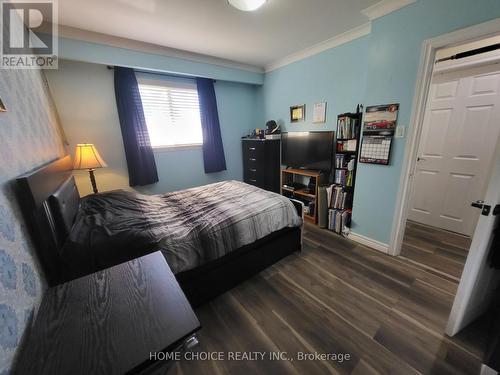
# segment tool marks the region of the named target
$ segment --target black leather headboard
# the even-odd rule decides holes
[[[80,203],[80,196],[73,176],[64,181],[60,187],[49,197],[49,204],[50,210],[54,218],[56,226],[56,230],[60,243],[63,244],[66,238],[69,234],[73,225],[75,217],[78,211]]]
[[[26,224],[34,244],[46,278],[50,286],[56,285],[63,281],[62,274],[62,264],[59,252],[59,249],[62,244],[58,227],[49,203],[49,198],[63,186],[66,182],[72,178],[72,164],[70,156],[65,156],[17,178],[17,196],[26,221]]]

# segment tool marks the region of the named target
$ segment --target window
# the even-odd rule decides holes
[[[156,79],[144,78],[138,77],[139,89],[143,106],[146,122],[152,146],[157,148],[190,145],[201,145],[203,140],[202,135],[199,104],[196,83],[190,79],[174,78]]]

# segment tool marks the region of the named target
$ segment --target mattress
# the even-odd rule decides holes
[[[177,273],[189,270],[221,257],[232,251],[254,242],[284,228],[302,226],[302,221],[292,203],[286,197],[237,181],[227,181],[160,195],[146,195],[120,190],[88,196],[83,198],[73,226],[61,254],[65,268],[71,276],[83,274],[143,255],[149,252],[161,250],[173,272]]]

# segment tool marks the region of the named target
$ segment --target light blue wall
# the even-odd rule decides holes
[[[265,114],[267,120],[274,119],[282,126],[284,131],[323,130],[334,130],[336,123],[337,114],[355,111],[357,103],[361,103],[365,91],[366,75],[366,63],[365,52],[368,47],[369,37],[364,37],[356,40],[351,43],[340,46],[270,72],[266,75],[263,90]],[[323,124],[312,124],[313,103],[327,101],[327,122]],[[289,106],[298,104],[306,104],[306,118],[304,122],[290,124]]]
[[[372,26],[369,48],[366,52],[368,61],[367,90],[363,100],[367,105],[397,102],[401,103],[398,121],[400,125],[409,125],[415,88],[415,84],[422,44],[424,40],[489,20],[500,17],[500,0],[418,0],[416,3],[375,21]],[[353,210],[355,232],[385,243],[389,243],[406,143],[406,139],[395,139],[390,167],[360,164]]]
[[[264,79],[263,73],[255,72],[224,66],[204,63],[152,53],[123,48],[114,47],[72,39],[64,38],[59,38],[59,55],[60,59],[72,60],[77,61],[136,68],[141,69],[196,76],[238,82],[254,84],[262,84]]]
[[[374,21],[371,34],[353,41],[263,75],[209,64],[202,64],[153,54],[65,39],[61,40],[61,56],[65,58],[103,64],[113,64],[218,78],[217,92],[224,142],[229,170],[223,174],[207,176],[202,173],[201,149],[157,153],[161,183],[146,190],[156,192],[192,186],[221,179],[241,177],[241,153],[239,149],[239,137],[252,128],[262,126],[266,120],[276,119],[286,131],[319,130],[334,130],[336,114],[355,110],[357,104],[373,105],[392,102],[401,102],[399,125],[408,126],[422,41],[426,39],[495,18],[500,16],[500,0],[418,0],[413,4]],[[389,243],[406,139],[395,139],[390,167],[360,164],[354,203],[353,228],[355,232],[385,243]],[[57,80],[60,91],[67,95],[58,95],[56,87],[54,93],[60,109],[80,105],[79,100],[94,102],[96,108],[110,107],[114,99],[109,77],[101,81],[91,75],[80,77],[76,83],[69,74],[64,75],[64,63],[61,72],[49,73],[49,77],[66,77]],[[116,108],[103,114],[103,119],[94,120],[84,113],[78,118],[71,114],[62,115],[64,126],[85,129],[85,120],[99,128],[101,121],[116,117]],[[327,102],[327,124],[312,124],[312,105],[323,100]],[[306,121],[298,124],[289,124],[289,109],[290,105],[306,103]],[[259,84],[265,82],[263,87],[224,82],[224,80]],[[116,140],[116,126],[107,126],[108,135]],[[84,96],[79,85],[89,88],[90,81],[96,86]],[[98,171],[105,184],[105,175],[113,170]],[[124,180],[123,170],[114,177]],[[123,145],[115,142],[115,150],[123,149]],[[117,150],[113,155],[119,155],[123,167],[124,159]],[[95,100],[88,97],[93,92],[98,92]],[[85,133],[90,136],[95,133],[90,130]]]
[[[113,72],[103,65],[69,61],[60,61],[59,70],[46,71],[48,82],[70,145],[71,153],[77,143],[94,143],[109,167],[95,171],[99,190],[129,189],[127,169],[114,93]],[[261,116],[258,106],[258,88],[253,85],[218,80],[215,84],[223,142],[227,165],[227,171],[205,175],[201,147],[168,151],[156,151],[155,155],[160,181],[156,184],[136,189],[148,193],[161,193],[229,179],[242,180],[242,168],[241,137],[256,127]],[[82,195],[88,194],[92,191],[86,171],[75,171],[76,182]]]
[[[328,119],[326,128],[333,129],[336,114],[347,111],[353,111],[358,102],[370,105],[397,102],[401,103],[399,124],[408,127],[422,42],[427,39],[469,26],[500,17],[500,0],[418,0],[413,4],[374,21],[370,35],[276,70],[266,75],[263,93],[266,119],[274,118],[284,123],[286,130],[321,130],[324,126],[310,123],[313,103],[323,99],[328,101]],[[353,211],[353,231],[384,243],[389,243],[393,220],[396,197],[398,190],[406,139],[396,139],[390,166],[359,165]],[[306,122],[299,125],[289,125],[289,105],[307,104]]]

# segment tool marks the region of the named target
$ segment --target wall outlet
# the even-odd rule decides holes
[[[396,127],[395,138],[404,138],[405,134],[405,127],[403,126],[398,126]]]

